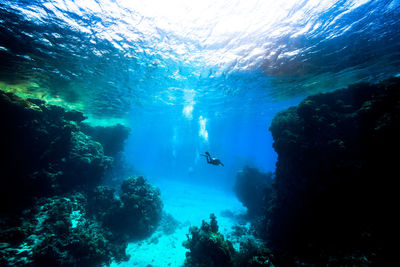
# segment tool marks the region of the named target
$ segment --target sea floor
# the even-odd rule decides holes
[[[230,235],[233,231],[232,227],[238,224],[237,218],[246,212],[246,210],[234,195],[217,189],[203,186],[170,181],[167,183],[154,184],[160,188],[164,205],[164,211],[170,214],[183,225],[172,234],[168,235],[161,231],[156,231],[153,235],[146,239],[138,242],[133,242],[128,245],[127,252],[130,256],[130,260],[119,264],[113,262],[112,267],[121,266],[152,266],[156,267],[171,266],[183,266],[185,258],[185,254],[188,250],[182,246],[182,242],[187,239],[186,235],[190,226],[196,226],[200,227],[203,219],[209,221],[210,213],[214,213],[217,217],[220,232],[225,236]],[[228,209],[233,216],[221,216],[221,211],[224,215]],[[243,221],[241,226],[249,227],[249,225],[243,225]],[[235,248],[239,245],[234,243]]]

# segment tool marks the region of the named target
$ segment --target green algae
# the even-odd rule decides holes
[[[79,98],[79,100],[71,101],[66,100],[64,96],[51,94],[49,93],[49,89],[42,87],[35,82],[24,82],[13,84],[11,84],[0,81],[0,90],[5,92],[9,92],[14,94],[23,99],[38,99],[44,101],[50,105],[55,105],[63,108],[69,111],[79,111],[84,113],[87,118],[85,121],[88,125],[95,127],[95,126],[110,127],[120,124],[124,126],[128,126],[128,122],[126,118],[122,117],[115,116],[109,115],[103,115],[101,116],[93,114],[91,108],[91,104],[85,102],[83,97]]]

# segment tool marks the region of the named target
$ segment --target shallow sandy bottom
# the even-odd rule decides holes
[[[154,184],[160,188],[164,205],[164,210],[186,226],[177,229],[172,235],[166,235],[160,231],[156,231],[152,236],[145,240],[128,244],[127,253],[131,256],[129,261],[118,264],[114,263],[110,266],[152,266],[156,267],[171,266],[182,266],[184,262],[187,249],[182,246],[182,242],[187,239],[186,236],[190,225],[200,226],[203,219],[209,221],[209,213],[214,213],[217,217],[220,232],[226,236],[232,231],[232,226],[236,223],[233,219],[221,216],[220,211],[229,210],[236,214],[241,214],[245,213],[245,209],[233,194],[229,194],[212,188],[196,185],[173,182],[169,182],[164,184]]]

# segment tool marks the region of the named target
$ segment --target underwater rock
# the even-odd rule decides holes
[[[68,111],[58,106],[47,104],[43,101],[35,99],[22,99],[13,94],[0,91],[0,116],[3,127],[0,138],[0,174],[2,178],[0,182],[0,211],[15,213],[15,210],[22,210],[31,204],[34,198],[64,193],[73,190],[87,189],[99,183],[105,171],[110,165],[112,158],[105,156],[101,145],[80,131],[78,124],[85,118],[82,113],[75,111]]]
[[[265,247],[264,244],[257,243],[256,240],[248,239],[244,242],[240,242],[240,248],[239,252],[235,254],[234,261],[234,266],[238,266],[238,267],[242,266],[257,267],[257,266],[264,267],[272,267],[276,266],[273,263],[275,260],[274,256],[271,250]]]
[[[254,218],[258,216],[262,216],[264,213],[264,209],[272,197],[272,173],[262,173],[258,171],[258,169],[245,166],[242,170],[237,173],[236,179],[234,187],[234,192],[238,198],[247,209],[247,214],[250,218]]]
[[[189,227],[189,234],[187,234],[187,239],[182,245],[191,251],[187,252],[184,266],[194,266],[198,267],[215,266],[233,266],[237,267],[248,266],[259,266],[272,267],[276,266],[271,262],[275,259],[272,251],[267,248],[262,240],[257,239],[250,235],[239,237],[241,238],[239,251],[235,250],[231,241],[224,238],[224,236],[218,232],[218,224],[214,214],[210,214],[210,223],[202,221],[201,229],[195,226]]]
[[[9,266],[30,264],[34,266],[96,266],[107,265],[114,261],[119,262],[128,260],[125,250],[129,240],[143,238],[151,234],[159,224],[162,214],[162,204],[159,190],[150,185],[143,177],[131,177],[124,182],[119,196],[113,188],[105,186],[99,186],[87,194],[76,193],[37,199],[31,209],[25,210],[16,227],[11,227],[4,220],[0,220],[0,244],[3,248],[0,253],[0,265]]]
[[[120,198],[123,204],[122,213],[126,215],[126,221],[124,225],[120,225],[120,229],[133,237],[138,238],[147,236],[154,232],[158,225],[161,219],[163,204],[161,200],[159,189],[149,184],[141,175],[137,177],[131,177],[124,181],[121,186],[121,191]]]
[[[185,266],[202,266],[206,267],[219,266],[234,266],[232,258],[235,252],[231,242],[224,239],[224,236],[218,232],[218,226],[215,215],[211,213],[210,218],[210,223],[203,221],[200,229],[195,226],[189,228],[189,233],[187,236],[188,240],[184,241],[183,246],[190,250],[186,255]]]
[[[129,259],[125,253],[127,244],[122,242],[115,242],[112,233],[104,230],[98,223],[87,216],[86,209],[86,200],[85,196],[79,193],[49,198],[38,199],[34,207],[24,219],[23,227],[26,231],[24,239],[18,244],[10,245],[4,248],[0,254],[0,264],[3,266],[27,265],[38,266],[98,266],[106,264],[110,264],[112,260],[120,261]]]
[[[97,194],[105,197],[87,202],[87,194],[91,194],[100,183],[106,171],[112,163],[113,158],[104,154],[103,145],[82,132],[80,128],[85,117],[80,111],[68,111],[58,106],[46,104],[44,101],[36,99],[22,99],[13,94],[0,91],[0,114],[2,129],[0,139],[0,229],[0,266],[26,265],[39,266],[96,266],[107,265],[113,260],[118,262],[129,259],[125,253],[128,239],[122,236],[120,230],[104,227],[104,222],[111,212],[117,211],[118,219],[128,218],[121,221],[122,231],[130,228],[123,223],[135,225],[131,222],[146,225],[139,229],[146,233],[155,226],[154,209],[162,207],[155,199],[154,206],[146,201],[158,196],[149,184],[138,183],[141,198],[145,194],[151,195],[137,203],[142,213],[134,214],[126,207],[124,202],[114,196],[114,191],[99,187]],[[96,211],[97,216],[93,216],[93,203],[100,203],[101,208]]]
[[[92,137],[93,139],[101,144],[104,150],[104,154],[108,156],[113,156],[114,158],[117,154],[123,150],[125,140],[128,138],[130,132],[129,128],[120,124],[105,127],[99,126],[94,127],[84,123],[83,122],[80,126],[81,131],[87,135]]]
[[[107,170],[105,174],[104,173],[103,183],[113,186],[113,185],[121,183],[124,179],[136,171],[132,167],[127,164],[125,160],[124,155],[122,152],[125,144],[125,142],[128,137],[130,132],[129,128],[125,126],[120,124],[109,126],[96,126],[94,127],[82,122],[80,125],[80,130],[87,135],[91,137],[102,145],[105,155],[113,158],[112,165]]]
[[[277,250],[295,254],[304,258],[325,255],[325,263],[336,254],[345,259],[348,252],[360,251],[368,256],[367,265],[361,262],[356,266],[369,266],[370,262],[382,266],[384,262],[384,252],[391,233],[395,231],[393,211],[398,200],[395,192],[398,169],[398,157],[400,129],[400,78],[395,78],[376,84],[360,83],[344,89],[308,97],[297,106],[278,113],[272,122],[270,127],[274,140],[274,148],[278,154],[275,184],[276,196],[268,233],[271,243]]]
[[[70,138],[71,145],[67,155],[64,160],[61,161],[58,166],[62,171],[64,175],[59,178],[60,187],[67,190],[81,188],[88,190],[100,183],[106,170],[107,170],[112,163],[113,159],[110,157],[104,155],[102,145],[95,141],[90,137],[79,131],[75,131],[71,133],[71,140]]]
[[[161,220],[163,204],[160,197],[160,193],[159,189],[151,185],[141,176],[137,177],[131,177],[124,181],[121,186],[121,193],[117,196],[115,190],[106,186],[100,186],[96,188],[89,198],[89,207],[90,211],[100,222],[123,240],[139,239],[148,236],[155,231]]]
[[[88,212],[93,216],[99,221],[106,225],[109,225],[109,221],[112,220],[115,215],[121,207],[122,203],[117,195],[116,190],[108,186],[97,186],[93,191],[88,194]]]

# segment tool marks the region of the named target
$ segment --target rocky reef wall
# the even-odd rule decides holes
[[[13,210],[23,208],[36,197],[48,196],[74,190],[85,190],[99,183],[105,171],[112,163],[112,158],[104,155],[102,145],[80,131],[79,123],[86,118],[82,113],[75,111],[69,111],[54,105],[48,105],[42,101],[34,99],[24,100],[10,93],[0,92],[0,111],[1,123],[4,127],[0,137],[1,154],[0,167],[1,176],[0,187],[0,193],[1,209]]]
[[[271,200],[273,197],[273,190],[272,186],[273,180],[273,172],[263,173],[258,170],[258,169],[247,166],[245,166],[242,170],[237,173],[235,182],[233,190],[238,198],[247,209],[247,216],[252,220],[256,219],[261,216],[265,213],[265,209],[270,205]]]
[[[158,225],[162,214],[162,204],[159,190],[150,185],[143,177],[131,177],[122,183],[120,196],[113,188],[101,185],[102,180],[123,147],[123,143],[129,132],[127,128],[121,125],[109,128],[105,127],[91,127],[82,123],[86,116],[76,111],[68,111],[58,106],[48,104],[43,101],[35,99],[22,99],[13,94],[0,91],[0,116],[2,127],[0,141],[0,266],[99,266],[110,264],[113,260],[118,262],[128,259],[125,250],[129,240],[145,237],[153,232]]]
[[[272,122],[270,127],[274,140],[274,148],[278,154],[275,183],[276,196],[273,209],[269,219],[270,225],[268,232],[270,244],[279,251],[299,256],[321,257],[329,255],[339,254],[343,255],[350,251],[361,251],[368,256],[366,262],[384,263],[387,241],[396,229],[394,223],[394,213],[398,199],[395,183],[398,178],[398,155],[400,146],[400,78],[395,78],[376,84],[360,83],[344,89],[308,97],[297,106],[278,113]]]

